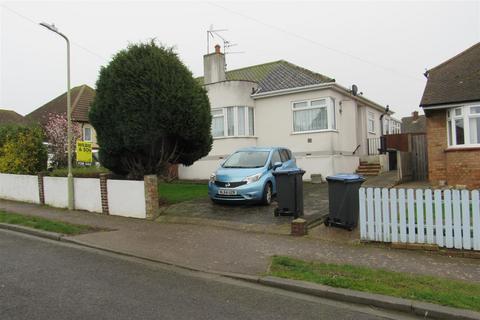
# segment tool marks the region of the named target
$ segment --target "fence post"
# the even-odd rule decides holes
[[[42,172],[39,172],[38,175],[38,181],[39,199],[39,203],[43,205],[45,204],[45,200],[44,185],[44,175],[46,175]]]
[[[101,195],[102,213],[108,215],[109,215],[108,195],[108,191],[107,184],[108,174],[106,173],[101,173],[100,176],[100,189]]]
[[[145,200],[146,216],[147,219],[154,219],[157,215],[159,211],[159,206],[158,183],[158,177],[155,175],[148,175],[144,177]]]

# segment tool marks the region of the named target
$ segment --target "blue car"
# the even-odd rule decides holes
[[[267,205],[271,203],[273,195],[276,195],[276,182],[272,172],[278,168],[282,169],[297,168],[296,163],[291,151],[285,148],[275,147],[252,147],[240,149],[232,154],[231,154],[215,172],[211,174],[208,186],[209,197],[215,202],[239,201],[258,202]]]

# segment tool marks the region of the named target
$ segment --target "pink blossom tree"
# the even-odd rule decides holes
[[[49,146],[49,154],[53,155],[51,160],[53,165],[56,167],[66,167],[68,162],[67,147],[67,118],[65,113],[63,114],[51,114],[48,116],[48,120],[45,126],[45,132]],[[78,123],[72,122],[72,152],[75,152],[75,143],[82,138],[81,127]]]

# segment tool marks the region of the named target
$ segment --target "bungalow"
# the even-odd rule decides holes
[[[90,107],[95,95],[95,90],[87,85],[84,84],[71,89],[71,99],[72,109],[71,114],[72,118],[72,122],[77,123],[81,126],[82,136],[82,140],[92,142],[94,149],[98,149],[95,130],[91,124],[89,123],[88,114]],[[50,115],[55,114],[61,114],[66,115],[67,107],[67,95],[66,92],[61,95],[48,102],[25,116],[26,120],[31,123],[37,123],[43,126],[45,126]]]
[[[464,185],[470,188],[480,188],[480,127],[480,42],[426,72],[427,82],[420,105],[424,110],[426,118],[429,171],[429,179],[432,184]]]
[[[192,165],[179,167],[179,178],[184,179],[208,179],[210,175],[229,154],[242,147],[255,146],[283,146],[292,150],[299,166],[306,170],[305,179],[310,179],[312,174],[319,174],[323,177],[340,172],[354,172],[362,159],[378,162],[378,158],[368,157],[368,139],[375,139],[386,133],[400,130],[400,122],[392,117],[393,112],[385,107],[366,98],[353,87],[349,89],[338,84],[331,78],[300,67],[282,60],[225,72],[225,56],[217,45],[214,53],[204,55],[204,76],[199,79],[206,88],[211,105],[213,146],[209,154]]]

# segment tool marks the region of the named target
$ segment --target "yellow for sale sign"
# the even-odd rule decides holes
[[[90,163],[92,162],[92,142],[81,141],[77,141],[76,144],[76,155],[77,159],[75,159],[79,162]]]

